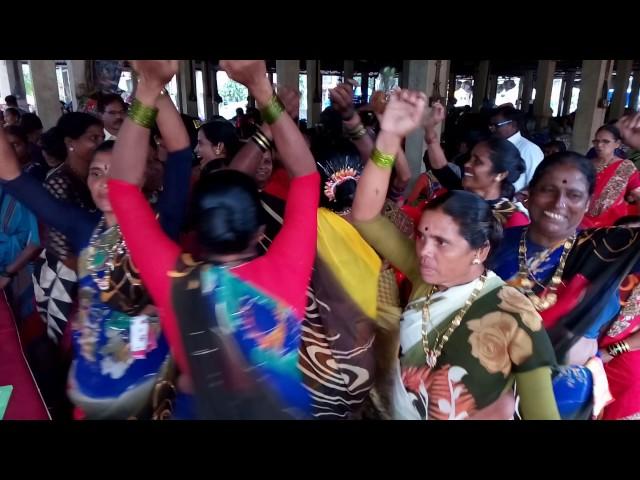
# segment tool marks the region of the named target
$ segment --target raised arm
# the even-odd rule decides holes
[[[329,90],[329,97],[331,100],[333,108],[341,115],[344,128],[349,138],[359,151],[363,165],[368,161],[374,148],[374,141],[368,134],[359,116],[355,110],[353,103],[353,85],[349,83],[341,83],[336,88]]]
[[[35,177],[21,172],[14,150],[7,140],[4,130],[0,127],[0,179],[5,181],[3,188],[17,200],[32,212],[45,224],[58,230],[68,237],[77,253],[84,243],[88,239],[95,224],[96,215],[89,212],[69,202],[55,198]]]
[[[353,205],[353,218],[358,221],[369,221],[378,215],[382,209],[386,197],[393,164],[396,156],[401,147],[401,142],[404,137],[419,126],[421,121],[426,102],[426,97],[423,93],[402,90],[394,93],[391,97],[381,121],[381,131],[376,141],[375,149],[370,161],[366,164],[357,189]]]
[[[425,141],[428,146],[428,157],[430,165],[432,169],[441,169],[448,166],[448,161],[440,144],[439,136],[436,130],[437,126],[443,122],[445,117],[445,108],[439,103],[435,103],[431,109],[424,123],[425,133]]]
[[[231,79],[243,84],[248,88],[250,94],[256,101],[262,112],[264,121],[269,124],[273,135],[273,139],[282,161],[290,176],[295,177],[304,176],[316,172],[315,162],[298,127],[289,115],[282,114],[272,123],[272,119],[278,112],[285,111],[285,107],[274,95],[273,89],[267,77],[265,62],[261,60],[221,60],[220,67],[225,70]]]
[[[640,113],[635,113],[635,114],[623,116],[617,123],[616,125],[619,129],[622,137],[625,144],[637,150],[640,150]]]

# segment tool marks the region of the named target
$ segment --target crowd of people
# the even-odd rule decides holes
[[[354,105],[353,82],[342,83],[330,92],[332,105],[321,114],[320,124],[307,126],[298,120],[299,92],[285,88],[274,90],[261,60],[226,60],[219,63],[231,79],[245,86],[256,105],[229,121],[218,117],[201,125],[178,111],[164,88],[178,72],[178,61],[131,61],[139,81],[130,105],[115,93],[101,96],[96,113],[69,112],[46,132],[36,114],[5,108],[0,136],[0,283],[16,316],[25,354],[51,416],[57,419],[640,419],[640,174],[624,150],[640,148],[640,114],[629,114],[597,129],[590,152],[572,152],[559,134],[542,142],[528,135],[520,110],[501,105],[480,117],[453,120],[439,101],[429,106],[424,93],[398,89],[376,96],[376,105]],[[413,184],[404,142],[417,129],[425,130],[424,171]]]

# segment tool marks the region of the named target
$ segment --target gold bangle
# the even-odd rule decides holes
[[[264,142],[260,137],[254,134],[251,138],[251,139],[259,148],[263,153],[267,151],[268,149],[267,145]]]
[[[156,116],[158,112],[157,108],[147,106],[141,103],[138,99],[134,99],[129,110],[128,115],[131,120],[138,125],[144,128],[151,129],[155,123]]]
[[[274,94],[264,107],[261,110],[262,117],[265,122],[270,125],[276,122],[281,115],[285,110],[285,108],[280,99]]]
[[[618,346],[619,344],[622,351],[621,353],[626,353],[630,351],[630,347],[628,343],[624,340],[618,342]]]
[[[395,162],[395,155],[386,154],[382,152],[375,147],[371,156],[371,161],[379,167],[384,168],[392,168]]]

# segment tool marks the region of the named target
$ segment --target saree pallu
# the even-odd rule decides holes
[[[581,224],[581,228],[593,228],[613,226],[618,219],[628,215],[638,215],[638,210],[637,206],[629,204],[625,198],[628,192],[640,186],[640,174],[631,160],[617,160],[608,166],[598,174],[595,188],[590,206]]]
[[[377,318],[376,296],[381,262],[376,253],[364,241],[353,227],[341,217],[325,209],[318,209],[318,251],[310,284],[307,291],[307,306],[301,332],[299,365],[304,377],[304,384],[313,401],[310,416],[323,419],[352,418],[359,415],[362,406],[373,384],[375,365],[374,351],[375,325],[383,320]],[[282,226],[284,202],[279,198],[263,193],[262,200],[266,224],[265,235],[260,242],[261,253],[265,253]]]
[[[614,401],[605,408],[603,418],[607,420],[628,419],[640,420],[640,351],[631,351],[618,355],[605,364],[605,369]],[[620,288],[622,308],[619,314],[599,342],[599,347],[605,349],[618,342],[627,339],[640,330],[640,279],[637,274],[631,274],[626,277]]]

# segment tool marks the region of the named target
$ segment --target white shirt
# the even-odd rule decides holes
[[[537,167],[543,159],[544,155],[541,149],[534,143],[528,140],[521,135],[519,131],[507,139],[517,147],[525,163],[526,170],[514,184],[515,190],[517,192],[526,189]]]

